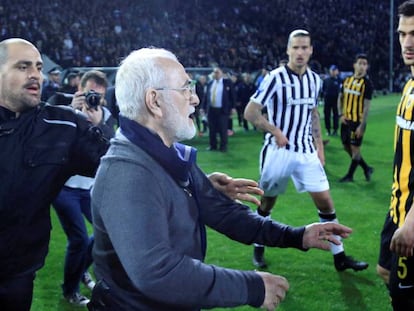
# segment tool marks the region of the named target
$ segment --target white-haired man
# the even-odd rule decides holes
[[[206,225],[236,240],[247,244],[258,242],[272,246],[304,248],[314,247],[329,249],[327,240],[339,243],[333,236],[337,234],[346,237],[351,229],[334,223],[314,224],[305,227],[295,228],[267,220],[251,212],[250,208],[235,201],[217,191],[196,164],[196,149],[178,142],[194,137],[196,131],[191,116],[199,102],[195,89],[195,83],[190,79],[183,66],[172,53],[163,49],[145,48],[133,52],[121,63],[116,78],[116,96],[120,111],[120,127],[100,165],[92,193],[92,207],[95,240],[94,251],[95,273],[98,280],[88,306],[90,310],[157,310],[182,311],[216,307],[231,307],[239,305],[263,306],[266,310],[274,310],[284,298],[289,285],[284,277],[262,272],[232,270],[203,263],[206,250]]]

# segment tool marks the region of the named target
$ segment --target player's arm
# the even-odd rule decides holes
[[[366,128],[367,120],[371,102],[372,101],[368,99],[364,99],[364,105],[363,114],[362,118],[361,123],[358,127],[355,133],[357,137],[362,137],[364,133]]]
[[[318,156],[323,166],[325,164],[324,149],[322,137],[321,132],[320,119],[320,115],[318,110],[316,106],[315,108],[312,109],[312,134],[316,148],[317,148]]]
[[[244,113],[244,118],[248,121],[252,123],[255,127],[267,132],[271,133],[276,139],[277,145],[280,147],[284,147],[289,143],[288,140],[282,132],[278,127],[269,123],[267,119],[263,116],[262,111],[262,105],[254,102],[250,101],[246,107]]]
[[[343,93],[341,90],[338,95],[337,103],[338,111],[338,115],[340,123],[344,123],[345,122],[344,113],[343,97]]]

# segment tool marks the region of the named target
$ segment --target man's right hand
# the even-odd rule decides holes
[[[86,105],[86,99],[83,91],[77,91],[74,95],[70,106],[75,109],[80,110],[78,111],[83,111],[83,110]]]
[[[284,277],[264,272],[257,272],[262,278],[264,283],[265,289],[265,298],[261,308],[267,311],[274,311],[278,306],[282,300],[284,300],[286,293],[289,288],[288,281]]]
[[[275,132],[273,133],[275,137],[276,141],[276,143],[278,146],[278,147],[282,148],[289,144],[289,140],[287,138],[279,128],[276,128]]]

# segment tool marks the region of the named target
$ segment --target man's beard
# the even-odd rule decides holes
[[[14,106],[10,108],[15,108],[17,113],[18,112],[22,112],[36,106],[40,103],[40,92],[38,96],[37,96],[21,93],[10,92],[6,90],[3,90],[4,97],[8,99],[6,100]]]
[[[193,122],[189,122],[189,117],[185,117],[181,116],[177,108],[174,103],[168,103],[169,107],[168,112],[168,116],[166,122],[166,126],[167,130],[171,133],[176,133],[172,136],[174,136],[174,141],[180,141],[192,139],[196,133],[196,129]]]

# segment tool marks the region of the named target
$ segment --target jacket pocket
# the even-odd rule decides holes
[[[68,150],[68,146],[65,144],[61,144],[52,146],[50,145],[46,146],[42,146],[36,145],[27,147],[24,157],[24,164],[29,167],[35,167],[45,165],[62,165],[68,162],[69,157]]]

